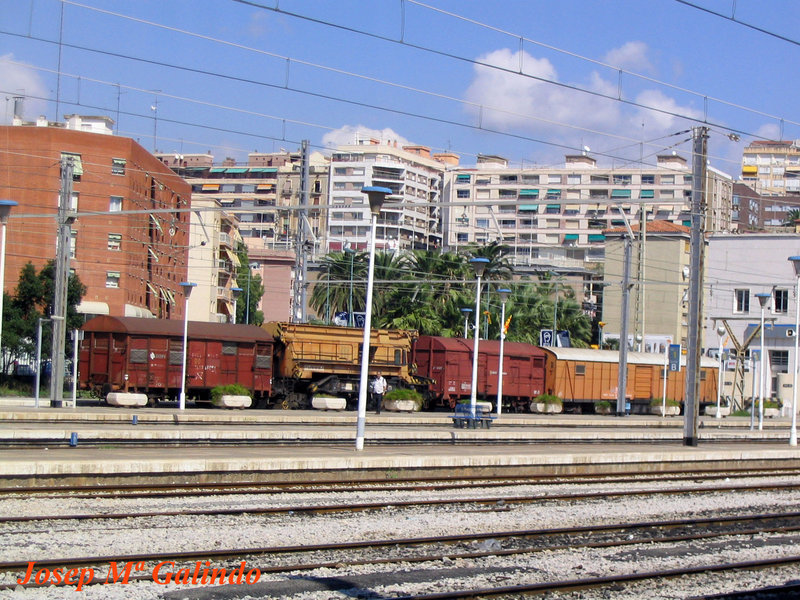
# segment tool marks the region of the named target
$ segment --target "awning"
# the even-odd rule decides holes
[[[222,173],[226,172],[227,168],[225,167],[213,167],[210,169],[210,173]]]
[[[523,204],[518,206],[518,210],[521,211],[534,211],[532,212],[538,211],[539,204]]]
[[[564,240],[565,242],[570,241],[576,241],[580,238],[578,234],[565,234],[564,236]]]
[[[252,167],[249,169],[251,173],[277,173],[278,169],[274,167]]]
[[[611,198],[631,198],[631,190],[627,189],[614,189],[611,194]]]
[[[124,304],[124,316],[127,317],[150,318],[155,318],[153,314],[148,310],[146,308],[135,306],[128,304]]]
[[[150,213],[150,217],[158,231],[163,234],[163,231],[157,217],[152,213]]]
[[[742,173],[745,174],[757,174],[757,166],[753,165],[747,165],[742,167]]]
[[[671,212],[672,210],[672,206],[670,205],[660,205],[656,208],[658,212]]]
[[[147,282],[146,283],[147,287],[153,295],[157,298],[159,294],[157,290],[151,283]]]
[[[274,185],[276,184],[258,184],[257,186],[257,190],[262,191],[274,191],[276,186]]]
[[[521,197],[538,197],[539,193],[539,189],[522,189],[519,193],[520,198]]]
[[[203,184],[202,187],[202,191],[219,191],[220,185],[218,184]]]
[[[174,305],[176,304],[173,292],[169,289],[165,289],[166,295],[167,293],[168,300],[170,304]]]
[[[107,303],[94,301],[83,301],[76,306],[76,312],[82,314],[105,315],[109,315],[109,307]]]
[[[561,190],[559,189],[548,189],[547,194],[549,195],[553,195],[560,196],[561,194]]]
[[[570,211],[578,212],[580,209],[580,205],[572,204],[568,204],[565,206],[565,210]]]
[[[225,253],[228,258],[236,267],[240,267],[241,264],[239,259],[237,255],[229,249],[227,248],[223,248],[224,253]]]
[[[246,173],[248,170],[248,168],[227,168],[225,172],[228,173]]]
[[[546,208],[549,209],[560,209],[561,204],[547,204]]]
[[[588,237],[588,241],[591,242],[601,242],[605,241],[605,236],[602,234],[589,234]]]
[[[654,190],[641,190],[639,194],[639,198],[654,198]]]

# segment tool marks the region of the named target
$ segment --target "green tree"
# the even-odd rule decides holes
[[[264,321],[264,313],[256,308],[263,297],[265,291],[260,274],[254,272],[250,262],[247,247],[244,243],[239,242],[236,249],[236,253],[240,263],[237,269],[236,278],[238,286],[242,290],[236,304],[236,324],[244,324],[249,321],[249,324],[261,325]]]
[[[788,227],[794,227],[800,219],[800,209],[792,209],[786,213],[784,220],[782,225]]]

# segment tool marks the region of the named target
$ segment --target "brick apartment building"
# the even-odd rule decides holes
[[[136,142],[128,138],[111,135],[111,120],[105,117],[81,117],[73,115],[65,123],[50,123],[42,118],[34,123],[23,123],[17,118],[14,125],[0,127],[0,197],[18,202],[8,222],[5,276],[5,291],[14,293],[22,266],[30,262],[38,269],[56,256],[57,222],[63,156],[71,156],[74,165],[71,208],[77,218],[72,226],[71,267],[88,289],[78,310],[88,316],[102,314],[167,318],[183,318],[184,304],[179,283],[187,279],[187,247],[191,190],[189,185]]]

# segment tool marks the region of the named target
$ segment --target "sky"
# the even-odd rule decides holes
[[[297,149],[303,139],[323,153],[362,136],[459,154],[462,166],[474,165],[479,154],[502,155],[514,166],[563,166],[565,154],[588,152],[603,166],[653,165],[657,154],[673,152],[691,157],[691,127],[705,124],[710,129],[708,149],[710,165],[734,176],[740,175],[741,149],[755,139],[800,139],[800,116],[796,112],[799,85],[795,67],[800,57],[800,3],[792,0],[275,0],[0,0],[0,121],[7,125],[13,116],[13,96],[25,95],[24,119],[62,120],[65,114],[106,115],[115,120],[117,133],[138,140],[146,149],[179,154],[211,152],[219,163],[227,156],[246,161],[247,153]]]

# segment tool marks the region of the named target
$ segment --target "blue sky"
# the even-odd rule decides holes
[[[119,133],[165,152],[211,152],[220,161],[228,155],[243,161],[249,151],[295,150],[303,138],[320,150],[353,141],[355,132],[459,153],[463,165],[473,164],[478,153],[502,155],[517,165],[562,165],[564,155],[588,147],[604,167],[640,160],[652,165],[658,153],[675,150],[689,157],[689,130],[696,119],[710,123],[709,156],[714,167],[738,175],[742,147],[754,139],[800,139],[797,75],[800,4],[792,0],[690,0],[694,4],[736,19],[718,17],[676,0],[426,0],[255,0],[125,0],[0,0],[0,91],[5,102],[0,119],[10,122],[12,95],[26,94],[25,119],[43,114],[52,120],[71,113],[108,115],[118,121]],[[748,27],[744,23],[790,39],[786,41]],[[741,135],[738,144],[727,139],[730,129]]]

